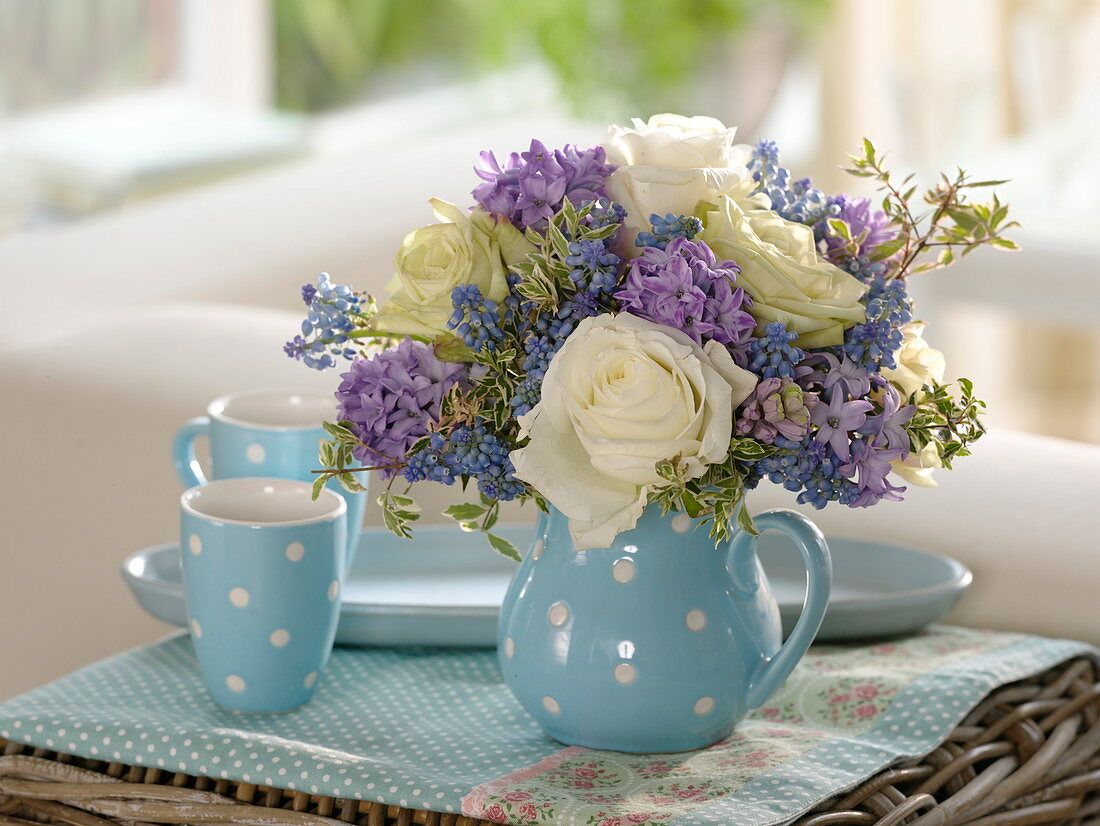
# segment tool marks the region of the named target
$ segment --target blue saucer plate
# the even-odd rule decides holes
[[[481,535],[462,532],[455,526],[421,526],[412,541],[400,539],[381,529],[364,529],[354,564],[345,584],[337,642],[348,645],[425,645],[485,647],[495,646],[497,615],[515,564],[491,552]],[[828,537],[834,568],[834,583],[828,611],[817,640],[823,642],[908,634],[946,616],[971,583],[972,575],[965,566],[949,557],[865,540]],[[154,617],[177,626],[186,625],[178,542],[144,549],[125,559],[121,573],[141,607]],[[785,631],[790,631],[801,609],[806,576],[798,550],[782,536],[768,534],[761,539],[760,555],[779,604]],[[528,525],[511,525],[494,530],[525,551],[533,528]]]

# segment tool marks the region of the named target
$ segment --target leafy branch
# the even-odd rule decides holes
[[[982,246],[1005,250],[1019,250],[1018,245],[1002,233],[1020,225],[1015,221],[1007,221],[1008,206],[1001,203],[995,193],[990,202],[972,202],[969,198],[970,190],[1003,185],[1007,180],[974,181],[960,167],[952,177],[942,172],[936,185],[923,192],[922,201],[928,208],[919,212],[914,202],[919,188],[911,173],[897,183],[885,164],[886,155],[879,155],[872,142],[865,138],[862,145],[862,154],[850,155],[851,166],[844,170],[852,176],[874,179],[883,195],[882,208],[897,231],[897,235],[877,248],[872,261],[889,261],[892,278],[946,267]],[[829,220],[830,231],[838,232],[843,221]],[[917,262],[926,253],[937,251],[935,257]]]
[[[934,444],[943,467],[950,469],[954,458],[971,455],[970,446],[987,432],[979,417],[986,406],[983,401],[975,397],[972,382],[961,377],[957,382],[960,392],[959,399],[950,394],[949,386],[933,381],[915,394],[916,411],[906,427],[913,452],[918,455],[930,444]]]
[[[656,487],[650,494],[650,503],[659,504],[663,515],[675,510],[682,511],[692,518],[703,518],[703,524],[710,524],[709,536],[718,544],[732,538],[734,525],[752,535],[759,533],[745,504],[745,491],[744,482],[749,472],[748,465],[775,453],[781,449],[751,439],[734,437],[731,442],[730,450],[724,462],[709,466],[702,476],[691,479],[686,478],[686,469],[679,456],[657,463],[656,470],[665,483]]]
[[[549,220],[545,236],[529,227],[525,236],[537,249],[514,267],[520,278],[516,291],[529,301],[536,312],[555,312],[566,294],[575,292],[576,288],[569,276],[573,267],[566,263],[570,242],[603,240],[614,234],[620,226],[616,222],[600,227],[591,227],[584,222],[593,208],[594,202],[588,202],[578,209],[566,197],[560,210]]]
[[[500,536],[490,532],[499,520],[500,502],[482,495],[479,503],[468,503],[452,505],[444,510],[442,514],[456,521],[464,532],[483,532],[493,550],[514,561],[519,562],[523,560],[518,550],[512,543]]]

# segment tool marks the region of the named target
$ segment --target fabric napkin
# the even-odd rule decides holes
[[[616,826],[642,824],[765,826],[788,821],[900,760],[928,754],[989,691],[1082,654],[1100,658],[1100,652],[1084,643],[940,626],[913,637],[875,644],[814,646],[777,694],[723,742],[702,751],[660,755],[629,755],[563,746],[545,737],[503,686],[493,651],[422,649],[336,649],[312,704],[282,715],[240,715],[212,704],[202,685],[190,640],[184,633],[113,657],[0,705],[0,737],[85,757],[234,780],[317,794],[469,815],[501,822]]]

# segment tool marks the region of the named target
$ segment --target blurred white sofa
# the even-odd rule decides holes
[[[178,484],[169,460],[169,442],[176,428],[218,394],[248,386],[330,390],[334,376],[308,370],[280,355],[279,345],[297,326],[295,313],[219,304],[176,303],[129,310],[94,328],[42,347],[10,349],[0,354],[5,433],[3,440],[3,541],[0,547],[0,655],[8,665],[0,674],[0,698],[31,687],[93,659],[154,638],[168,629],[142,614],[125,589],[116,570],[123,557],[136,549],[173,539],[177,529]],[[875,537],[952,554],[974,568],[976,582],[951,619],[959,623],[1100,640],[1100,566],[1095,562],[1096,479],[1100,478],[1100,448],[1010,432],[994,432],[934,490],[911,490],[907,502],[858,511],[836,508],[810,514],[828,534]],[[438,485],[421,491],[426,520],[433,520],[454,492]],[[792,505],[787,494],[773,485],[752,493],[752,509]]]
[[[406,231],[431,219],[425,201],[431,193],[462,200],[472,183],[467,165],[481,147],[483,130],[469,130],[432,146],[393,146],[367,157],[318,159],[71,226],[49,228],[0,241],[0,423],[0,662],[0,699],[43,682],[87,662],[156,637],[169,629],[142,614],[119,580],[118,564],[135,549],[172,539],[177,530],[178,485],[169,462],[169,442],[176,428],[221,393],[251,386],[331,390],[334,376],[314,373],[282,356],[280,346],[297,328],[296,288],[318,270],[378,292],[388,278],[393,251]],[[912,491],[909,502],[862,511],[828,510],[811,515],[830,533],[873,536],[953,554],[975,568],[975,586],[951,619],[956,622],[1100,640],[1100,566],[1094,559],[1100,448],[1009,433],[992,433],[954,474],[941,474],[941,489]],[[569,125],[503,124],[494,142],[500,150],[520,146],[534,133],[549,140],[594,138]],[[790,503],[784,491],[766,487],[751,496],[754,510]],[[427,520],[453,492],[438,488],[424,492]]]

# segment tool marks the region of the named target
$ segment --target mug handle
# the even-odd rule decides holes
[[[194,440],[200,436],[209,435],[208,431],[211,423],[209,417],[201,416],[187,421],[176,434],[173,441],[173,463],[178,476],[185,488],[203,485],[208,481],[196,457],[194,446]]]
[[[822,623],[827,609],[832,580],[831,557],[823,534],[813,522],[798,512],[782,509],[777,509],[764,512],[753,519],[761,534],[768,530],[776,530],[783,533],[799,547],[808,573],[806,596],[801,614],[791,634],[772,657],[764,662],[750,682],[747,693],[747,709],[754,709],[762,705],[787,678],[813,641]],[[741,530],[734,538],[730,548],[735,577],[743,582],[755,580],[756,558],[755,549],[758,538]],[[746,571],[750,559],[754,572]],[[750,548],[754,553],[745,554]]]

